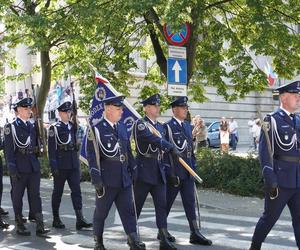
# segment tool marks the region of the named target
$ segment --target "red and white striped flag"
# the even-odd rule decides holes
[[[110,82],[98,72],[96,71],[95,71],[95,78],[97,82],[97,83],[101,83],[106,84]]]

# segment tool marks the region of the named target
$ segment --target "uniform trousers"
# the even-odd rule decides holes
[[[74,210],[81,210],[82,208],[82,200],[80,184],[80,173],[79,169],[73,169],[69,170],[59,170],[59,175],[54,177],[54,187],[52,195],[52,210],[58,213],[60,205],[65,183],[67,181],[71,191],[71,197]]]
[[[16,216],[22,216],[23,199],[25,188],[27,189],[28,196],[30,207],[32,214],[41,213],[42,211],[41,199],[40,194],[40,171],[36,172],[26,173],[19,173],[19,177],[17,179],[13,178],[11,178],[12,190],[12,194],[11,192],[14,212]]]
[[[160,183],[155,185],[143,182],[144,181],[137,181],[135,185],[134,186],[134,192],[137,212],[137,216],[139,217],[145,201],[147,197],[148,193],[150,193],[153,199],[156,215],[156,224],[158,228],[167,228],[167,213],[166,208],[167,210],[166,197],[166,184],[164,183]]]
[[[288,205],[291,214],[293,227],[297,245],[300,249],[300,189],[295,189],[279,188],[279,193],[277,198],[272,201],[267,193],[265,196],[265,203],[263,215],[260,218],[256,226],[252,240],[253,242],[257,243],[261,243],[263,242],[274,225],[279,218],[285,206]]]
[[[136,224],[136,220],[133,203],[132,190],[132,186],[131,185],[125,188],[119,187],[120,188],[112,187],[105,187],[105,195],[101,198],[96,197],[96,207],[94,212],[93,223],[94,236],[102,236],[104,229],[104,224],[109,212],[111,207],[114,201],[117,208],[119,214],[126,234],[129,234],[137,231]]]
[[[167,185],[167,215],[168,215],[170,211],[174,201],[178,193],[179,192],[180,192],[186,216],[189,223],[190,228],[193,232],[194,227],[193,226],[192,221],[196,220],[195,204],[194,185],[194,179],[192,178],[186,178],[188,179],[180,180],[180,184],[178,187],[170,186],[172,185]]]

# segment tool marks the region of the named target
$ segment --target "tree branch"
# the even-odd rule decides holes
[[[300,20],[288,15],[285,13],[275,8],[270,7],[272,8],[270,9],[272,9],[276,12],[277,12],[282,15],[289,19],[293,20],[294,22],[298,24],[299,22],[300,24]]]
[[[159,66],[162,73],[167,77],[167,61],[160,44],[159,39],[155,31],[154,26],[152,21],[146,13],[144,16],[145,22],[146,20],[148,30],[153,47],[156,55],[156,59],[157,63]]]
[[[51,0],[47,0],[44,6],[47,10],[48,9],[50,5]]]
[[[9,5],[9,9],[16,15],[19,16],[19,13],[18,12],[12,4],[10,7]]]
[[[223,3],[234,2],[234,0],[224,0],[210,4],[205,7],[206,10],[217,6],[220,5],[225,4]]]

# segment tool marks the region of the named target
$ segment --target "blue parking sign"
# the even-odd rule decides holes
[[[178,84],[183,85],[187,84],[187,63],[186,59],[170,58],[168,58],[167,65],[167,79],[169,84]]]

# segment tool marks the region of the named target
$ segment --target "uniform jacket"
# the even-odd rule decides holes
[[[94,127],[92,129],[94,133],[96,141],[96,145],[100,156],[100,166],[97,166],[96,155],[93,140],[91,136],[91,131],[89,131],[87,143],[86,147],[87,157],[90,169],[90,173],[93,184],[102,183],[106,186],[117,187],[128,187],[131,183],[131,177],[135,174],[136,168],[135,162],[131,150],[130,141],[128,137],[126,125],[118,121],[116,130],[114,130],[108,122],[103,117],[98,124]]]
[[[133,133],[135,141],[137,155],[136,160],[138,168],[137,173],[137,179],[151,184],[156,184],[160,182],[166,183],[165,172],[165,166],[163,160],[163,152],[167,153],[173,146],[169,142],[165,140],[165,131],[162,124],[158,122],[155,124],[147,117],[137,120],[134,126]],[[149,124],[153,126],[161,134],[162,138],[152,133],[149,128]]]
[[[30,150],[37,149],[37,141],[35,125],[28,121],[26,125],[20,118],[16,118],[13,122],[6,125],[4,129],[4,133],[5,151],[8,167],[10,174],[23,173],[28,173],[40,171],[40,164],[35,152],[23,154],[21,150]],[[21,146],[27,143],[26,142],[30,143],[25,147]]]
[[[52,171],[56,169],[79,169],[80,164],[79,163],[78,153],[77,155],[76,135],[75,128],[72,123],[66,124],[60,121],[50,126],[48,136],[48,154],[50,165]]]
[[[194,170],[196,169],[196,160],[193,148],[192,127],[188,121],[184,121],[182,126],[178,123],[176,119],[173,118],[164,124],[166,135],[167,140],[176,146],[178,150],[181,154],[181,158]],[[191,178],[191,177],[187,170],[178,162],[174,161],[175,167],[175,175],[182,179]],[[167,175],[170,176],[171,174],[171,168],[167,168]]]
[[[273,165],[271,160],[265,133],[263,128],[261,131],[259,146],[259,156],[265,183],[268,187],[278,183],[278,187],[291,188],[300,188],[300,163],[282,160],[280,157],[285,157],[300,158],[300,118],[297,114],[294,122],[280,107],[277,111],[265,117],[263,125],[269,137],[271,146],[271,152],[274,153],[273,160]]]

